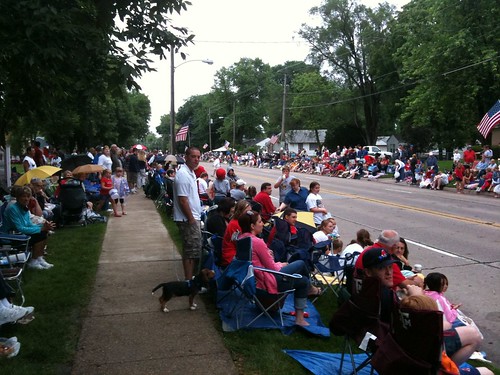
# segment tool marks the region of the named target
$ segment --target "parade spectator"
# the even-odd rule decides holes
[[[230,190],[230,195],[235,201],[239,201],[240,200],[245,199],[246,194],[245,193],[245,188],[246,182],[241,179],[236,180],[236,184],[235,188]]]
[[[301,186],[301,180],[295,178],[290,181],[290,185],[292,189],[285,197],[284,202],[280,205],[279,210],[282,211],[285,207],[289,207],[297,210],[304,211],[308,211],[306,200],[310,192],[305,188]]]
[[[182,259],[185,279],[189,286],[197,267],[197,261],[201,255],[201,246],[202,242],[201,235],[201,206],[197,186],[194,182],[196,178],[194,170],[199,164],[201,153],[199,149],[195,147],[190,147],[186,149],[185,158],[185,164],[181,165],[176,175],[173,192],[174,198],[174,203],[173,216],[182,238]]]
[[[320,191],[320,184],[314,180],[310,185],[309,193],[306,200],[306,204],[309,212],[313,212],[313,219],[316,226],[320,225],[324,219],[327,219],[330,215],[325,207],[324,208],[323,199],[319,193]]]
[[[472,148],[471,146],[467,146],[467,147],[463,154],[464,163],[473,166],[474,163],[476,159],[476,154]]]
[[[24,172],[26,172],[37,167],[37,165],[34,159],[35,153],[35,151],[33,147],[27,147],[26,150],[26,154],[23,160],[23,166]]]
[[[290,175],[290,169],[287,165],[282,168],[282,174],[277,180],[274,186],[274,188],[279,188],[279,204],[283,203],[283,202],[287,193],[291,191],[290,181],[295,178],[294,176]]]
[[[271,183],[265,182],[261,186],[261,191],[255,196],[254,201],[258,203],[262,206],[262,210],[261,214],[264,221],[269,221],[271,217],[277,210],[272,202],[271,197],[272,191],[272,187]]]
[[[138,151],[137,148],[133,148],[131,153],[126,157],[127,161],[127,180],[132,194],[135,194],[137,191],[137,181],[140,170],[139,160],[137,155]]]
[[[218,168],[215,173],[216,177],[213,183],[214,199],[214,203],[217,204],[222,198],[230,196],[230,184],[226,177],[226,171],[222,168]]]
[[[428,157],[426,161],[427,168],[432,168],[436,174],[438,171],[438,162],[436,157],[432,151],[430,151]]]
[[[32,148],[34,149],[35,153],[33,158],[35,162],[37,167],[39,167],[45,165],[45,159],[43,153],[43,152],[40,147],[41,143],[39,141],[33,140],[31,144]]]
[[[233,259],[236,253],[236,245],[235,241],[240,233],[241,235],[241,229],[237,219],[248,211],[249,211],[251,207],[246,200],[242,200],[238,202],[237,201],[234,211],[233,215],[227,226],[223,236],[222,249],[222,254],[220,264],[222,267],[226,267]]]
[[[216,210],[214,214],[209,215],[206,224],[206,228],[208,232],[218,235],[219,237],[223,237],[229,223],[230,219],[233,214],[235,210],[235,200],[231,198],[227,197],[220,200]]]
[[[463,193],[464,185],[464,177],[465,169],[463,165],[460,160],[459,160],[456,165],[455,169],[454,170],[454,177],[456,181],[456,192],[459,193]]]

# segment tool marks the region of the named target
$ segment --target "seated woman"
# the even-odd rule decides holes
[[[462,305],[450,303],[444,295],[448,287],[448,280],[445,275],[436,272],[428,274],[425,278],[424,282],[425,294],[437,302],[439,310],[443,311],[444,325],[444,332],[443,337],[447,355],[459,366],[463,363],[468,360],[471,355],[478,349],[482,341],[482,337],[478,330],[472,326],[458,326],[456,321],[458,314],[457,309]]]
[[[318,229],[318,231],[313,234],[313,238],[315,243],[319,243],[327,241],[331,241],[332,242],[338,238],[339,236],[337,227],[336,222],[334,218],[329,218],[322,221]],[[340,251],[336,252],[331,252],[333,246],[329,245],[327,249],[326,254],[335,255],[339,254],[342,250],[340,247]]]
[[[54,266],[44,260],[43,256],[48,232],[55,229],[55,224],[47,220],[42,224],[39,225],[31,223],[28,205],[32,198],[32,192],[28,185],[15,190],[16,203],[8,205],[5,211],[0,231],[4,233],[16,232],[30,236],[29,244],[32,246],[32,257],[28,264],[29,267],[37,269],[48,269]]]
[[[394,253],[397,266],[403,271],[404,270],[412,271],[413,267],[410,264],[408,260],[409,253],[407,244],[404,238],[400,237],[400,240],[396,247],[395,253]]]
[[[228,224],[225,231],[223,236],[222,249],[221,267],[226,267],[233,259],[236,253],[235,236],[236,232],[236,236],[241,233],[241,229],[238,222],[238,219],[242,214],[251,209],[249,203],[245,200],[240,200],[236,205],[234,210],[234,214]]]
[[[359,229],[356,234],[356,239],[352,240],[348,246],[342,251],[340,256],[343,258],[356,252],[359,254],[363,251],[365,247],[373,245],[373,241],[371,240],[370,233],[365,229]]]
[[[309,323],[304,318],[304,310],[306,306],[308,295],[316,295],[320,293],[319,289],[310,285],[309,275],[306,265],[302,260],[298,260],[289,264],[285,263],[275,262],[271,251],[262,239],[258,237],[262,232],[264,224],[259,214],[253,211],[247,211],[239,217],[238,221],[243,233],[239,238],[251,237],[252,241],[252,264],[257,267],[265,268],[290,274],[298,273],[304,277],[297,279],[291,279],[257,270],[254,271],[258,288],[266,290],[272,294],[290,289],[291,288],[295,289],[294,294],[294,302],[296,317],[295,324],[308,327]]]

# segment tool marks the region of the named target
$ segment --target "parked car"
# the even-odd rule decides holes
[[[377,146],[365,146],[365,150],[366,148],[368,150],[368,154],[374,156],[378,153],[379,154],[382,156],[386,156],[390,158],[392,158],[393,153],[388,151],[383,151]]]

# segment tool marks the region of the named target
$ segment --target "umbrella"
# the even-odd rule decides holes
[[[139,150],[147,150],[147,147],[143,145],[139,144],[135,144],[137,145],[134,145],[131,147],[132,149],[135,148]]]
[[[85,164],[87,165],[82,165],[78,167],[72,171],[73,174],[86,173],[84,174],[94,173],[98,173],[103,171],[103,167],[101,165],[91,164]]]
[[[177,163],[177,159],[176,156],[172,155],[168,155],[165,159],[164,161],[167,162],[172,162]]]
[[[30,183],[32,178],[39,178],[43,179],[47,178],[60,171],[61,171],[61,168],[45,165],[28,171],[18,178],[14,185],[23,186]]]
[[[313,233],[317,231],[316,226],[314,222],[313,216],[313,212],[301,211],[297,211],[297,221],[295,225],[298,228],[304,228],[308,230],[309,232]],[[283,219],[283,213],[279,214],[273,215]]]
[[[66,158],[61,162],[61,166],[62,170],[69,170],[71,171],[80,166],[92,163],[92,159],[87,155],[85,154],[80,154],[78,155],[73,155]]]

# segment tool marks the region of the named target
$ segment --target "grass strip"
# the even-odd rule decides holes
[[[6,337],[17,336],[22,346],[19,354],[12,359],[0,361],[1,373],[13,375],[70,374],[83,320],[87,310],[94,284],[98,261],[106,228],[106,224],[98,223],[83,227],[66,227],[59,229],[48,240],[48,261],[54,264],[54,268],[47,270],[33,270],[26,267],[24,277],[24,292],[27,305],[35,307],[35,319],[27,325],[5,325],[0,328],[0,336]]]

